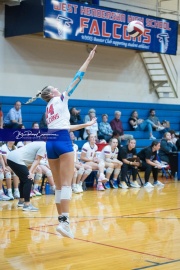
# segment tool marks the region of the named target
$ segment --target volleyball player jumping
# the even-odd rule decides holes
[[[71,182],[73,177],[74,171],[74,154],[72,144],[69,133],[69,129],[71,131],[87,127],[95,123],[97,119],[93,119],[93,120],[84,124],[70,126],[70,114],[68,108],[68,99],[74,91],[82,79],[89,64],[94,57],[95,51],[97,46],[95,46],[84,63],[76,74],[73,80],[66,90],[66,91],[61,94],[58,89],[52,86],[47,86],[38,92],[36,96],[26,102],[26,104],[33,102],[39,96],[48,103],[46,109],[46,118],[48,129],[54,129],[58,130],[59,141],[48,141],[46,145],[48,159],[49,163],[53,176],[56,185],[55,198],[55,202],[57,207],[59,224],[56,229],[59,232],[64,236],[74,238],[74,236],[70,228],[69,221],[69,208],[70,200],[72,195]]]

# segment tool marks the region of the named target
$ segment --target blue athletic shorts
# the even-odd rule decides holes
[[[60,155],[70,152],[73,152],[73,148],[71,139],[70,138],[69,131],[67,130],[59,130],[58,133],[59,137],[58,140],[54,141],[47,141],[46,146],[47,155],[48,159],[58,159]]]

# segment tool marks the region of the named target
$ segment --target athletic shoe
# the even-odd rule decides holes
[[[123,181],[122,180],[119,184],[119,187],[123,189],[128,189],[129,188],[125,182]]]
[[[161,187],[159,186],[164,187],[164,184],[162,183],[158,180],[154,182],[154,186],[158,186]]]
[[[33,192],[36,196],[41,196],[42,195],[39,191],[38,189],[34,189]]]
[[[110,184],[108,180],[104,185],[104,186],[106,189],[110,189]]]
[[[72,192],[76,194],[81,193],[79,189],[79,185],[75,184],[72,186]]]
[[[11,199],[9,200],[14,200],[14,198],[12,192],[13,191],[8,191],[8,192],[7,196]]]
[[[72,238],[73,240],[74,236],[70,228],[70,226],[68,222],[66,221],[61,221],[59,225],[56,227],[56,231],[60,233],[62,236]]]
[[[98,181],[103,182],[101,183],[105,183],[109,180],[105,177],[104,173],[102,176],[99,176]]]
[[[26,211],[35,212],[39,210],[39,209],[35,207],[31,204],[27,205],[24,204],[23,207],[23,209],[21,210]]]
[[[150,182],[146,182],[144,185],[145,188],[154,188],[154,187]]]
[[[164,130],[165,128],[166,127],[159,126],[155,129],[158,131]]]
[[[130,186],[136,188],[140,188],[140,185],[136,182],[138,181],[134,181],[130,183]]]
[[[23,207],[24,205],[24,201],[20,201],[20,199],[17,204],[18,207]]]
[[[30,194],[30,198],[37,196],[36,195],[33,190],[32,192],[31,190]]]
[[[116,189],[118,188],[117,180],[110,180],[110,182],[113,188]]]
[[[153,135],[148,139],[152,140],[156,140],[156,136],[155,138]]]
[[[14,197],[15,199],[19,199],[20,197],[20,195],[19,190],[15,190],[17,191],[14,191]]]
[[[105,190],[101,182],[98,182],[97,186],[97,190],[100,191],[104,191]]]
[[[80,183],[78,184],[77,185],[80,193],[84,192],[83,191],[82,186]]]
[[[3,193],[1,193],[0,196],[0,200],[5,201],[9,201],[10,199],[11,198],[7,196]]]

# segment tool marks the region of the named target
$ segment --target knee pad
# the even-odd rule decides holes
[[[38,173],[36,173],[34,179],[35,180],[39,180],[37,181],[41,180],[42,176],[42,174]]]
[[[78,171],[78,175],[83,175],[84,171],[84,168],[80,167],[80,169]]]
[[[72,190],[71,186],[62,186],[61,193],[61,200],[71,200],[72,194]]]
[[[51,177],[52,175],[52,174],[51,170],[48,169],[46,173],[46,174],[47,177]]]
[[[61,190],[55,190],[55,202],[56,204],[60,204],[61,198]]]
[[[106,173],[111,174],[112,174],[112,173],[114,169],[112,167],[108,167],[106,170]]]
[[[9,179],[10,177],[11,179],[11,173],[10,172],[6,172],[5,175],[5,177]]]
[[[114,174],[119,175],[119,174],[121,170],[116,168],[114,171]]]
[[[2,172],[0,172],[0,180],[2,181],[4,178],[4,173]]]
[[[92,169],[86,169],[84,173],[87,175],[91,175],[90,174],[92,171]]]

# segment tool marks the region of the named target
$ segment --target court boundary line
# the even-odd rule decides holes
[[[155,262],[147,260],[144,261],[154,263],[151,265],[138,268],[134,268],[131,270],[141,270],[145,269],[159,266],[173,263],[180,261],[180,259],[176,259],[176,260],[166,262],[160,263]]]
[[[98,242],[87,240],[79,238],[74,238],[74,240],[82,241],[85,242],[94,244],[103,246],[117,249],[136,253],[146,255],[153,257],[164,259],[166,259],[172,261],[175,259],[165,257],[163,256],[156,255],[144,252],[133,250],[126,248],[119,247],[111,245]],[[35,228],[31,227],[32,228],[28,228],[28,229],[37,231],[47,233],[53,235],[59,235],[59,234],[51,232],[47,232],[42,230],[39,230]]]

